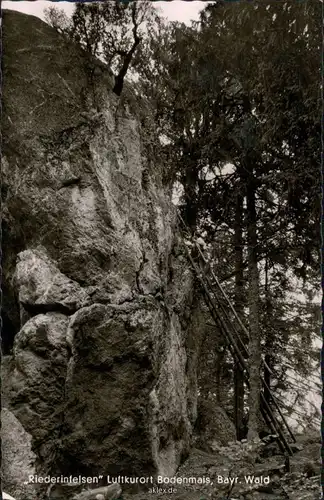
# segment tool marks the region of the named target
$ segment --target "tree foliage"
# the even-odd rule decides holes
[[[76,3],[74,12],[70,20],[63,11],[55,7],[51,7],[46,10],[46,19],[49,24],[73,41],[78,43],[90,54],[104,61],[115,73],[115,82],[114,91],[117,95],[121,94],[126,75],[131,70],[136,52],[140,44],[150,29],[155,17],[155,12],[149,1],[145,0],[140,2],[125,3],[117,1],[84,3],[80,2]]]

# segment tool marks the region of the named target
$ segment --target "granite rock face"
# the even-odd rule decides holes
[[[53,474],[135,474],[143,476],[149,473],[173,474],[189,448],[196,403],[195,371],[196,367],[196,342],[188,328],[193,294],[193,279],[179,246],[175,212],[168,195],[162,184],[159,164],[150,158],[143,139],[136,100],[128,90],[120,99],[110,91],[113,84],[109,70],[99,62],[89,61],[79,49],[68,44],[53,30],[37,18],[12,12],[4,12],[3,34],[4,54],[4,87],[3,187],[4,193],[4,311],[16,333],[13,351],[10,408],[32,438],[38,472]],[[91,65],[98,69],[90,82],[88,69]]]
[[[235,427],[223,408],[218,405],[214,400],[199,398],[198,402],[197,437],[197,445],[203,450],[210,452],[214,451],[219,446],[226,446],[230,443],[236,441],[236,432]]]
[[[52,310],[60,310],[68,314],[74,312],[92,302],[89,296],[80,284],[68,278],[63,274],[59,270],[54,263],[50,261],[45,252],[39,248],[34,250],[27,250],[20,253],[17,258],[16,272],[14,278],[17,282],[19,291],[18,295],[18,299],[23,311],[27,312],[30,311],[30,314],[44,312]]]
[[[33,484],[25,484],[28,480],[28,476],[35,474],[35,463],[36,457],[32,450],[32,439],[30,434],[26,432],[24,428],[20,422],[11,411],[4,407],[1,410],[1,446],[2,464],[1,468],[2,478],[2,489],[14,496],[14,498],[21,500],[28,500],[35,498],[36,492]]]
[[[68,324],[68,317],[58,312],[50,312],[46,314],[38,314],[34,316],[24,324],[15,339],[13,355],[13,367],[10,375],[11,385],[11,401],[14,405],[14,412],[25,428],[33,436],[33,444],[37,451],[38,458],[42,458],[55,452],[56,442],[59,437],[62,423],[64,396],[65,376],[69,354],[66,342],[66,332]]]

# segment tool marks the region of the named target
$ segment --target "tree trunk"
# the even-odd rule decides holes
[[[227,349],[224,345],[223,349],[219,350],[216,355],[215,370],[215,386],[216,400],[219,405],[222,406],[223,401],[223,397],[224,385],[222,382],[222,378],[224,365],[224,361],[226,356]]]
[[[137,10],[136,1],[132,5],[132,9],[131,13],[133,26],[132,33],[133,31],[133,44],[131,48],[124,56],[123,63],[118,73],[115,77],[115,84],[113,90],[114,93],[119,96],[121,95],[123,89],[124,81],[126,75],[128,71],[134,55],[140,42],[141,42],[141,38],[138,34],[139,25],[137,19]]]
[[[198,213],[197,198],[198,175],[196,165],[197,164],[191,163],[187,165],[185,172],[184,192],[185,212],[185,219],[186,223],[191,229],[194,234],[196,226]]]
[[[235,232],[234,236],[235,254],[235,286],[234,301],[236,312],[243,322],[244,310],[244,294],[243,251],[243,236],[242,232],[243,228],[243,197],[239,192],[236,197],[235,214]],[[238,362],[234,362],[234,409],[236,433],[238,441],[245,438],[244,425],[244,374]],[[247,339],[242,338],[244,343]]]
[[[264,393],[265,399],[270,407],[271,405],[271,395],[269,390],[271,385],[271,373],[267,367],[268,366],[272,371],[273,369],[274,361],[272,351],[272,335],[271,329],[268,331],[268,327],[272,325],[272,306],[270,292],[269,283],[269,279],[268,260],[266,257],[265,268],[265,301],[266,323],[265,359],[266,364],[264,367],[264,378],[266,385],[264,389]],[[269,389],[266,387],[268,385]]]
[[[265,400],[270,407],[271,403],[271,395],[269,389],[270,389],[271,381],[271,374],[267,367],[267,366],[271,367],[271,358],[270,354],[266,354],[265,356],[265,360],[266,364],[264,367],[264,375],[265,385],[264,392]]]
[[[124,80],[129,68],[133,58],[133,56],[141,40],[140,38],[136,36],[132,47],[129,52],[128,52],[124,58],[122,66],[119,72],[115,77],[115,84],[113,88],[113,92],[117,95],[120,96],[122,92],[124,83]]]
[[[250,440],[258,437],[258,433],[260,421],[260,376],[261,354],[259,319],[259,278],[257,262],[257,238],[255,182],[252,168],[249,174],[247,186],[247,229],[248,251],[248,269],[249,291],[248,295],[249,305],[249,328],[250,332],[249,353],[249,362],[250,380],[248,438]]]

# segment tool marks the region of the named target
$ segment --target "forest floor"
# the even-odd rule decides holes
[[[175,492],[169,492],[170,485],[160,486],[163,491],[154,490],[133,494],[123,493],[121,499],[126,500],[242,500],[318,500],[320,496],[320,437],[303,436],[297,441],[298,451],[291,457],[288,465],[283,455],[279,455],[275,445],[262,446],[258,445],[254,447],[245,443],[233,443],[226,447],[221,447],[213,453],[208,453],[194,448],[189,457],[179,469],[176,475],[177,478],[205,478],[209,478],[210,484],[173,485]],[[231,485],[228,478],[234,479]]]

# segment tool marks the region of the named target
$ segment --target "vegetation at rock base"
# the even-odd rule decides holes
[[[143,494],[129,495],[125,493],[121,496],[125,500],[140,500],[158,498],[165,498],[179,500],[253,500],[283,500],[287,499],[308,500],[316,500],[319,496],[319,475],[308,471],[318,469],[318,465],[314,467],[315,462],[319,463],[319,457],[314,454],[313,459],[303,462],[300,457],[291,460],[289,473],[281,456],[262,457],[267,446],[261,441],[255,440],[251,442],[233,442],[225,446],[216,446],[213,453],[207,453],[197,449],[193,450],[188,460],[182,465],[177,473],[177,477],[209,477],[213,484],[203,485],[177,486],[177,492],[171,495],[159,494],[151,495],[147,493]],[[270,477],[269,484],[252,483],[246,482],[245,477],[260,477]],[[239,479],[231,485],[221,479],[229,477]]]

